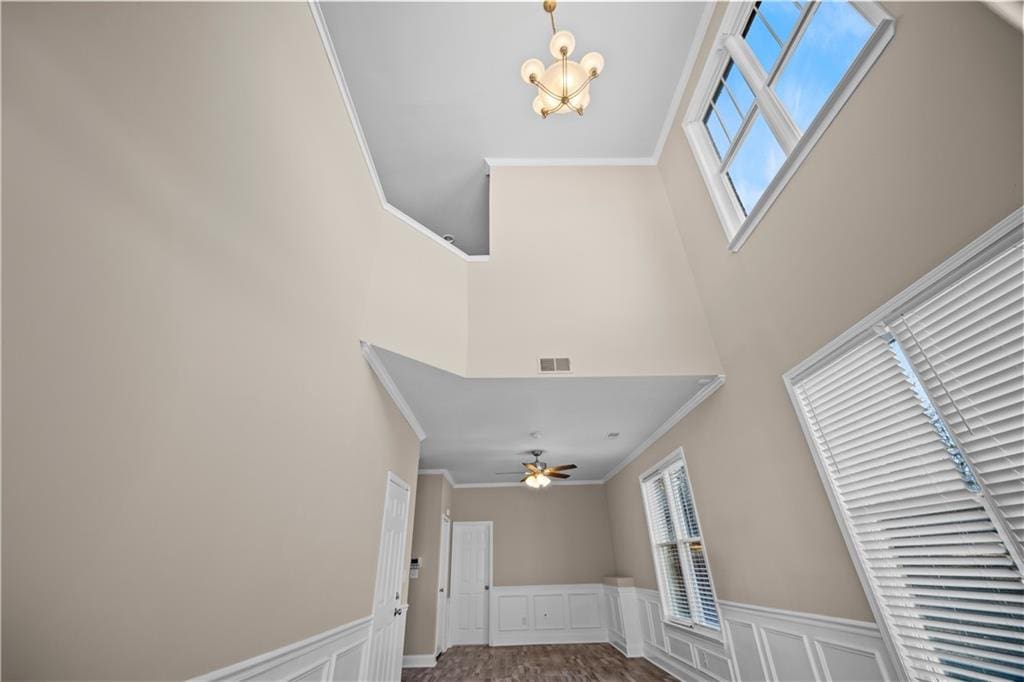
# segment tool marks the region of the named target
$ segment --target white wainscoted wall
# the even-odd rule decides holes
[[[211,682],[251,680],[278,680],[290,682],[301,682],[356,681],[365,679],[364,667],[371,629],[372,617],[366,617],[247,660],[195,678],[192,682]],[[405,609],[398,625],[404,631]]]
[[[680,679],[725,682],[887,682],[898,679],[879,629],[874,624],[730,602],[721,602],[722,637],[720,641],[662,620],[659,593],[654,590],[606,585],[609,601],[610,641],[630,657],[640,650],[646,658]],[[627,614],[636,609],[639,633],[631,632]]]
[[[491,587],[490,616],[490,642],[492,646],[553,643],[588,643],[609,641],[605,587],[597,583],[589,584],[499,587]]]

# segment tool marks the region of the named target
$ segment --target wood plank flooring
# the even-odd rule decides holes
[[[609,644],[565,644],[559,645],[505,646],[499,647],[477,646],[453,646],[439,658],[435,668],[407,668],[402,671],[402,682],[479,681],[506,682],[532,680],[547,682],[558,680],[575,682],[582,681],[659,682],[675,679],[643,658],[627,658]]]

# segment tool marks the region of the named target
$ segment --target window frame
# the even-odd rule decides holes
[[[729,4],[681,124],[688,140],[726,235],[730,252],[737,252],[759,224],[804,160],[886,47],[895,33],[895,19],[877,2],[866,0],[850,3],[875,29],[810,124],[802,134],[776,95],[773,86],[802,38],[820,3],[812,2],[801,14],[770,72],[766,72],[742,35],[757,2],[748,0]],[[731,59],[755,95],[751,111],[738,132],[733,148],[739,148],[757,114],[761,114],[787,157],[758,200],[745,215],[737,196],[725,174],[734,152],[720,159],[703,121],[719,82]]]
[[[1024,207],[1017,209],[966,246],[806,359],[785,373],[782,378],[811,455],[851,558],[890,657],[901,679],[912,679],[890,628],[888,617],[877,598],[875,586],[858,549],[858,540],[851,530],[846,510],[833,489],[824,455],[817,446],[812,425],[808,423],[798,395],[797,386],[803,378],[842,355],[869,336],[878,334],[881,326],[898,315],[900,311],[908,309],[929,298],[985,261],[1008,243],[1024,240]]]
[[[639,481],[658,588],[663,623],[682,628],[724,644],[721,609],[714,582],[708,546],[699,517],[698,507],[683,450],[680,446],[652,467],[640,474]],[[685,583],[690,614],[696,614],[701,608],[696,592],[696,580],[689,560],[690,544],[697,542],[701,544],[707,569],[708,579],[715,607],[718,612],[720,625],[717,629],[691,619],[680,618],[671,613],[668,603],[668,590],[659,561],[658,547],[664,544],[656,541],[651,517],[652,511],[647,488],[647,483],[657,477],[662,478],[667,495],[670,495],[669,474],[681,467],[689,485],[690,499],[700,536],[686,536],[682,531],[685,524],[677,517],[675,508],[670,499],[668,504],[676,538],[675,542]]]

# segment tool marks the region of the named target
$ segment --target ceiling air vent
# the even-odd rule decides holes
[[[570,359],[566,357],[561,357],[557,358],[539,358],[539,372],[543,374],[560,373],[571,373],[571,367]]]

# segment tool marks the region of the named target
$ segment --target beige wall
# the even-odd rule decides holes
[[[717,373],[720,367],[667,199],[655,167],[529,168],[499,167],[492,170],[490,185],[491,261],[469,264],[469,374],[473,376],[535,376],[538,356],[570,355],[576,376],[664,375]]]
[[[782,382],[782,374],[1022,204],[1022,92],[1021,35],[980,4],[952,3],[886,4],[897,19],[896,36],[741,251],[732,255],[686,141],[676,124],[659,164],[727,378],[726,385],[610,482],[608,493],[618,570],[651,588],[653,575],[636,476],[679,444],[685,447],[719,596],[723,599],[866,620],[872,618]]]
[[[370,614],[387,469],[415,484],[419,444],[360,356],[359,339],[378,340],[438,366],[458,368],[465,355],[465,264],[382,211],[306,4],[3,4],[3,468],[3,678],[166,679],[191,677]]]
[[[493,553],[493,579],[496,586],[594,583],[614,573],[615,563],[609,529],[609,515],[604,485],[553,485],[547,489],[535,490],[522,486],[514,487],[454,488],[452,503],[453,521],[494,521]]]
[[[405,655],[431,655],[435,652],[438,590],[438,578],[440,562],[441,520],[445,513],[450,513],[453,488],[444,476],[432,474],[418,476],[414,527],[412,545],[412,557],[421,557],[421,567],[418,578],[409,580],[409,609],[406,625],[406,634],[404,649]]]

